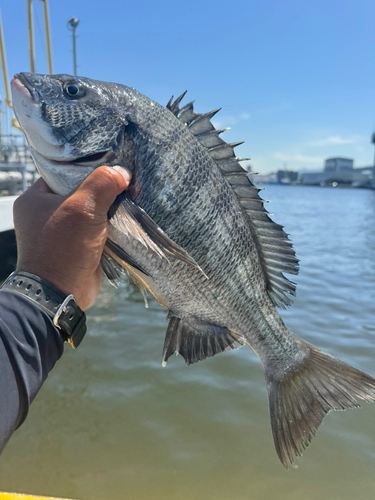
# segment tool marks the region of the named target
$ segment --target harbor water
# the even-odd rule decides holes
[[[141,296],[133,285],[124,283],[117,291],[103,279],[98,299],[88,312],[88,333],[82,345],[75,352],[68,346],[31,407],[27,420],[12,438],[0,459],[0,490],[91,500],[113,499],[184,500],[316,500],[373,500],[375,496],[375,405],[363,405],[363,409],[331,413],[324,421],[313,443],[298,462],[298,468],[285,471],[275,453],[269,424],[267,394],[262,367],[254,353],[247,347],[209,359],[188,367],[181,356],[170,358],[166,368],[161,367],[161,355],[166,327],[166,313],[152,298],[146,310]],[[294,243],[300,262],[300,274],[294,279],[298,286],[294,306],[280,314],[293,332],[335,356],[375,376],[375,190],[278,186],[269,185],[263,193],[275,221],[284,225]]]

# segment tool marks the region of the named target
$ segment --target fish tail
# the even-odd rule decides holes
[[[283,370],[265,367],[268,390],[271,425],[276,450],[280,460],[286,469],[294,464],[296,457],[300,457],[315,435],[324,417],[329,411],[360,407],[357,400],[362,400],[368,403],[375,401],[375,379],[363,372],[321,351],[310,344],[303,342],[303,346],[305,353],[301,362],[296,366]]]

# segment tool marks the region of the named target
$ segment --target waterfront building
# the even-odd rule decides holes
[[[354,161],[353,159],[337,157],[325,159],[324,166],[324,170],[320,172],[304,173],[300,175],[299,182],[306,185],[317,185],[324,186],[335,185],[333,186],[344,185],[356,187],[371,187],[373,172],[371,167],[354,168]]]
[[[331,173],[340,173],[349,172],[353,171],[354,165],[354,160],[340,157],[335,157],[333,158],[329,158],[325,160],[324,172]]]

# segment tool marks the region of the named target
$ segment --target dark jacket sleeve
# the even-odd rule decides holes
[[[10,291],[0,290],[0,453],[14,431],[21,425],[27,416],[29,407],[46,378],[49,372],[63,353],[63,340],[49,317],[28,299]]]

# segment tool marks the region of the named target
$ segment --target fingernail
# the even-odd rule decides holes
[[[123,167],[118,165],[111,167],[113,168],[123,176],[127,183],[130,183],[132,176],[131,172],[125,167]]]

